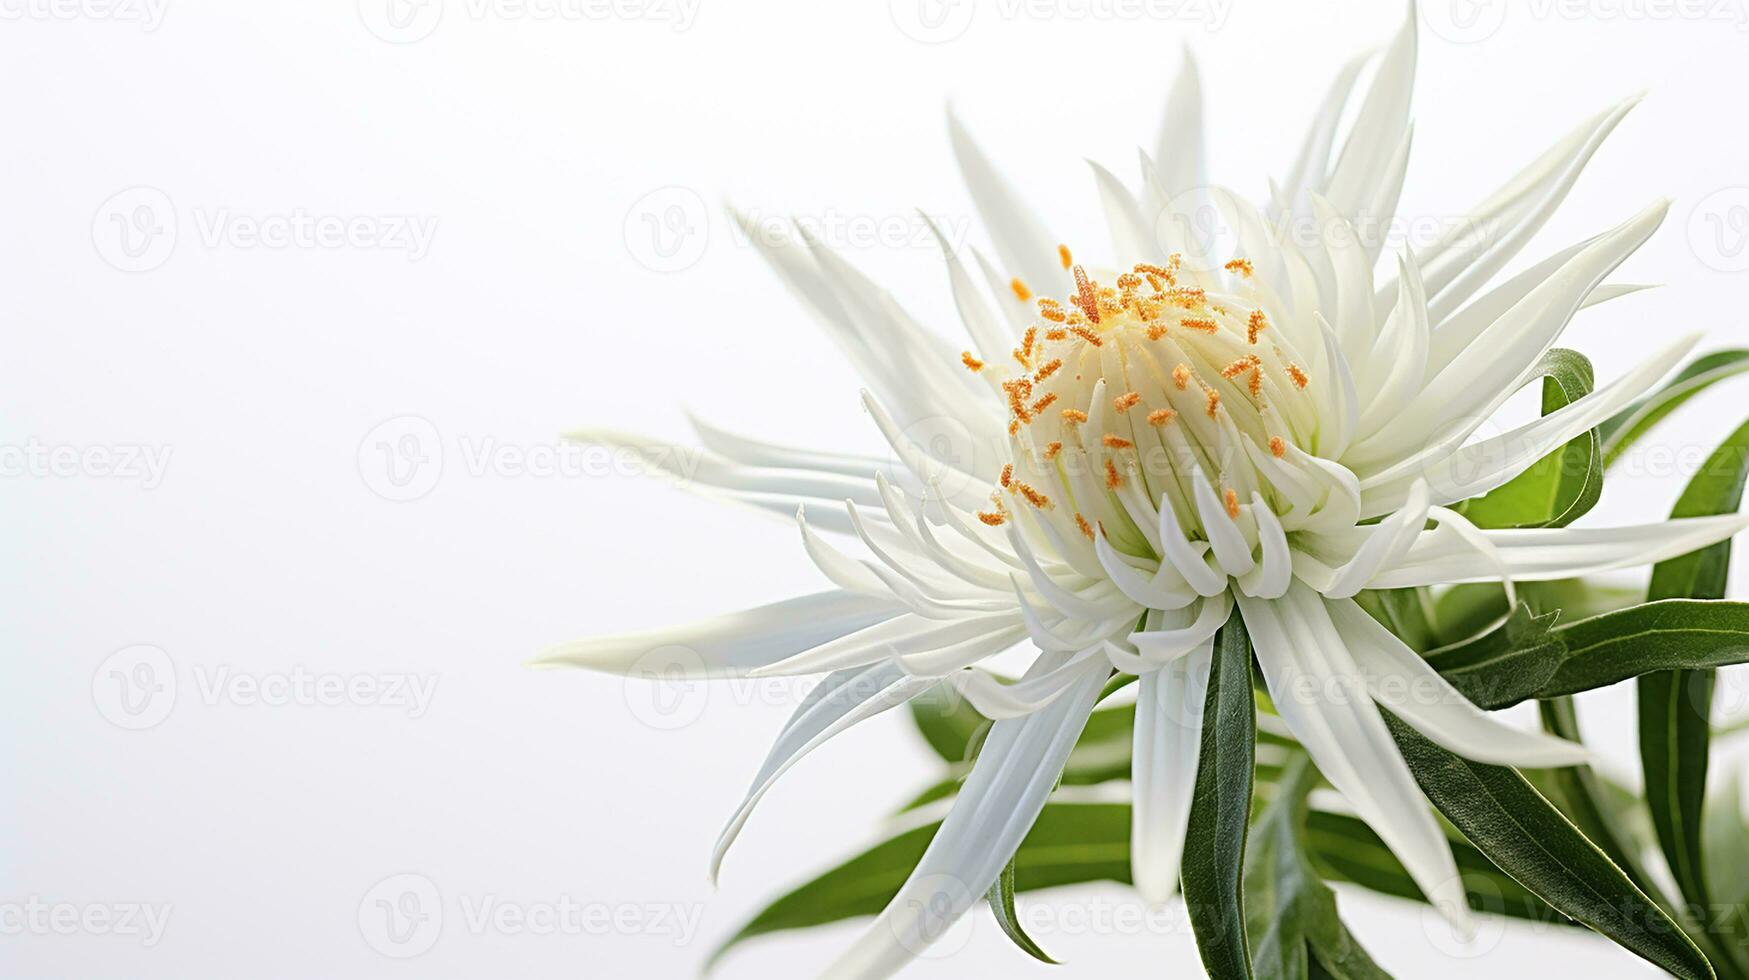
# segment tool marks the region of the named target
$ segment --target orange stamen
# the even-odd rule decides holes
[[[1259,333],[1269,325],[1262,309],[1252,310],[1248,320],[1248,343],[1256,345]]]
[[[1032,296],[1032,292],[1020,278],[1016,277],[1011,280],[1010,287],[1018,299],[1022,302],[1027,302]]]
[[[1172,409],[1161,409],[1150,413],[1147,417],[1148,422],[1156,426],[1162,426],[1170,422],[1177,415]]]
[[[1133,447],[1133,443],[1127,440],[1113,434],[1106,434],[1103,438],[1103,444],[1109,448],[1116,449],[1128,449]]]
[[[1240,507],[1237,493],[1234,489],[1228,488],[1225,492],[1225,508],[1230,518],[1237,519],[1240,515]]]
[[[1280,436],[1270,438],[1269,446],[1272,453],[1275,457],[1280,458],[1286,455],[1287,446],[1285,442]]]
[[[1059,258],[1063,268],[1066,269],[1070,268],[1072,264],[1072,254],[1068,246],[1059,243],[1058,250]]]
[[[976,358],[969,352],[962,352],[961,360],[966,367],[973,372],[977,372],[982,370],[984,366],[984,362]]]
[[[1086,412],[1075,409],[1063,409],[1061,415],[1062,419],[1068,423],[1084,423],[1088,420],[1088,416]]]
[[[1090,321],[1096,324],[1100,322],[1100,318],[1096,292],[1081,266],[1077,265],[1072,268],[1077,288],[1077,304]]]
[[[1114,490],[1123,483],[1122,477],[1117,470],[1112,460],[1107,459],[1105,463],[1106,477],[1106,486],[1108,490]]]
[[[1124,412],[1138,404],[1141,400],[1141,394],[1135,391],[1131,391],[1123,394],[1114,399],[1114,408],[1120,412]]]
[[[1247,279],[1252,277],[1254,270],[1252,262],[1245,258],[1236,258],[1227,262],[1224,267],[1227,271],[1236,273]]]

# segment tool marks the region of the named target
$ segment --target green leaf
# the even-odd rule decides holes
[[[1673,921],[1515,770],[1468,761],[1436,745],[1387,712],[1383,713],[1418,783],[1434,805],[1492,861],[1560,912],[1584,924],[1676,976],[1696,980],[1715,976],[1709,962]]]
[[[936,821],[901,833],[840,864],[776,899],[732,936],[711,957],[713,963],[727,951],[756,936],[878,914],[898,892],[941,825]],[[1013,857],[1016,892],[1097,880],[1129,882],[1130,807],[1125,804],[1049,803]]]
[[[1741,776],[1735,774],[1708,800],[1704,825],[1709,867],[1713,880],[1720,883],[1718,898],[1740,918],[1743,914],[1743,907],[1749,900],[1749,822],[1743,813]]]
[[[1655,897],[1661,897],[1647,877],[1636,854],[1639,849],[1633,841],[1624,838],[1622,811],[1605,793],[1603,781],[1590,766],[1580,765],[1541,771],[1536,786],[1642,890]],[[1582,741],[1574,700],[1568,696],[1538,702],[1539,713],[1545,730],[1572,741]]]
[[[1554,613],[1533,614],[1522,605],[1505,624],[1475,639],[1429,652],[1428,661],[1475,704],[1494,711],[1530,699],[1548,699],[1595,689],[1653,672],[1680,669],[1708,669],[1749,661],[1749,602],[1668,599],[1642,604],[1548,630]]]
[[[968,701],[949,685],[944,683],[936,685],[910,702],[910,708],[915,725],[931,748],[945,761],[955,764],[969,762],[973,756],[975,747],[991,722],[970,705]]]
[[[1029,955],[1042,962],[1053,965],[1060,965],[1044,951],[1040,946],[1026,934],[1017,917],[1015,903],[1015,862],[1011,859],[992,886],[987,898],[998,925],[1012,942]]]
[[[1594,507],[1602,491],[1602,453],[1599,432],[1594,428],[1551,452],[1509,482],[1462,505],[1463,515],[1482,528],[1529,528],[1565,526]],[[1544,355],[1538,370],[1544,375],[1542,409],[1545,416],[1592,392],[1595,379],[1590,361],[1575,351],[1556,348]]]
[[[1666,599],[1575,622],[1554,631],[1567,645],[1567,654],[1551,681],[1534,696],[1545,698],[1586,691],[1659,670],[1706,669],[1749,661],[1749,603],[1719,600]]]
[[[1206,973],[1217,980],[1250,977],[1242,894],[1242,880],[1252,792],[1256,718],[1251,675],[1252,650],[1237,607],[1217,638],[1206,697],[1198,768],[1185,837],[1196,846],[1186,846],[1181,871],[1181,889]]]
[[[1244,900],[1247,930],[1252,939],[1251,965],[1254,976],[1262,980],[1302,980],[1312,974],[1308,954],[1329,974],[1343,980],[1388,980],[1388,975],[1373,962],[1339,919],[1335,894],[1319,877],[1306,855],[1307,798],[1316,775],[1303,753],[1296,753],[1268,806],[1262,812],[1251,832],[1252,844],[1245,855]]]
[[[1638,681],[1640,751],[1648,804],[1660,844],[1683,898],[1702,910],[1711,907],[1703,843],[1703,817],[1711,731],[1714,673],[1709,669],[1666,671],[1644,675]],[[1749,424],[1743,425],[1722,444],[1689,483],[1672,512],[1672,518],[1693,517],[1735,512],[1739,508],[1749,467]],[[1721,599],[1725,593],[1731,545],[1729,540],[1655,565],[1648,592],[1649,599]]]
[[[1507,706],[1532,697],[1552,680],[1567,655],[1566,643],[1554,629],[1559,613],[1534,614],[1528,604],[1521,601],[1501,625],[1475,638],[1427,653],[1427,661],[1474,704],[1491,709]]]
[[[1749,350],[1724,350],[1703,355],[1688,364],[1667,384],[1598,427],[1603,440],[1603,459],[1605,468],[1611,466],[1634,444],[1662,419],[1688,400],[1718,382],[1749,370]]]
[[[1311,810],[1306,821],[1306,837],[1312,864],[1325,879],[1345,881],[1380,893],[1418,902],[1428,901],[1397,858],[1365,822],[1351,815]],[[1578,926],[1501,870],[1462,836],[1451,836],[1451,849],[1464,883],[1470,907],[1478,911],[1547,924]]]

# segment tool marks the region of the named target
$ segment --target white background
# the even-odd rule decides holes
[[[1188,41],[1204,64],[1213,173],[1249,193],[1284,171],[1328,78],[1352,52],[1387,39],[1403,14],[1397,0],[1233,0],[1151,17],[1123,5],[948,8],[944,30],[917,38],[914,2],[640,4],[600,9],[432,0],[398,31],[384,1],[291,3],[0,1],[0,357],[0,439],[15,464],[27,448],[168,452],[162,475],[16,466],[0,484],[0,631],[6,662],[0,744],[0,903],[168,904],[172,917],[160,942],[83,931],[0,935],[0,974],[50,977],[686,976],[762,901],[877,838],[882,817],[936,773],[901,712],[863,726],[802,765],[765,800],[713,893],[703,874],[710,845],[796,695],[793,684],[726,688],[681,708],[692,723],[663,731],[645,685],[521,666],[545,646],[595,632],[660,625],[821,588],[789,525],[642,479],[588,472],[532,473],[568,426],[608,424],[679,438],[688,406],[733,429],[798,443],[875,449],[850,371],[721,217],[720,203],[827,222],[826,238],[944,330],[953,327],[942,268],[910,210],[919,206],[979,242],[943,133],[948,97],[1064,240],[1091,257],[1107,248],[1085,157],[1130,176]],[[1567,338],[1611,378],[1676,330],[1710,329],[1712,347],[1749,344],[1749,189],[1741,100],[1749,85],[1749,39],[1740,5],[1494,3],[1464,32],[1443,6],[1427,11],[1445,33],[1424,32],[1406,213],[1437,219],[1470,205],[1585,116],[1642,89],[1651,94],[1610,140],[1528,258],[1615,224],[1661,194],[1675,199],[1667,225],[1623,275],[1667,286],[1582,315]],[[1578,933],[1514,926],[1472,960],[1447,955],[1416,907],[1343,891],[1356,934],[1399,977],[1526,976],[1551,963],[1601,978],[1654,972],[1604,942]],[[1067,927],[1038,935],[1074,976],[1193,975],[1194,944],[1172,914],[1150,931]],[[342,704],[264,704],[214,679],[269,683],[298,671],[333,678],[403,678],[437,686],[424,712],[357,693]],[[530,935],[472,926],[466,913],[490,898],[525,910],[565,898],[612,908],[623,925],[602,935]],[[371,936],[383,880],[402,873],[430,879],[444,921],[422,956]],[[761,940],[725,961],[722,977],[811,976],[861,925]],[[1683,479],[1655,460],[1612,484],[1594,523],[1656,519]],[[983,919],[963,950],[911,976],[1043,975]],[[1671,451],[1709,448],[1745,415],[1742,386],[1705,397],[1653,441]],[[1587,723],[1633,777],[1631,692],[1611,691],[1587,706]],[[155,682],[177,684],[135,717],[116,678],[140,643],[163,650]],[[350,222],[351,241],[260,242],[250,232],[305,218]],[[1125,890],[1107,886],[1022,899],[1061,911],[1135,906]],[[406,488],[389,480],[381,444],[411,447],[426,462]],[[683,943],[650,910],[677,906],[703,919]],[[418,254],[394,228],[435,230]]]

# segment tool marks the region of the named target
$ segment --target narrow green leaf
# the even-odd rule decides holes
[[[832,868],[773,901],[713,953],[712,963],[732,948],[756,936],[878,914],[897,893],[941,825],[936,821],[901,833]],[[1013,858],[1016,892],[1098,880],[1129,882],[1130,807],[1125,804],[1050,803],[1044,809]]]
[[[1522,605],[1505,624],[1475,639],[1429,652],[1428,661],[1456,687],[1477,705],[1494,711],[1530,699],[1548,699],[1600,688],[1649,673],[1679,669],[1710,669],[1749,661],[1749,602],[1668,599],[1634,606],[1549,629],[1554,613],[1533,614]]]
[[[1599,432],[1593,428],[1540,459],[1517,477],[1483,496],[1466,501],[1461,510],[1468,519],[1482,528],[1528,528],[1565,526],[1594,507],[1602,491],[1602,453]],[[1538,370],[1544,375],[1542,413],[1549,414],[1592,392],[1595,379],[1590,361],[1575,351],[1556,348],[1545,354]]]
[[[1710,669],[1664,671],[1641,676],[1638,682],[1640,751],[1648,804],[1660,844],[1682,896],[1696,908],[1712,907],[1704,849],[1703,818],[1710,745],[1714,674]],[[1673,519],[1735,512],[1739,508],[1749,467],[1749,424],[1745,424],[1724,441],[1689,483],[1672,512]],[[1729,540],[1655,565],[1648,592],[1648,599],[1720,599],[1725,595],[1731,546]]]
[[[1400,862],[1370,827],[1355,816],[1313,810],[1308,813],[1305,832],[1312,863],[1324,879],[1345,881],[1387,895],[1424,903],[1428,901]],[[1460,836],[1450,840],[1453,855],[1466,888],[1469,905],[1475,910],[1539,923],[1578,926],[1493,864],[1487,857]]]
[[[1676,924],[1591,842],[1520,775],[1511,769],[1472,762],[1445,750],[1386,712],[1386,719],[1416,779],[1433,804],[1491,860],[1555,908],[1678,977],[1698,980],[1715,976],[1707,960]]]
[[[1057,961],[1050,957],[1024,930],[1018,920],[1015,903],[1015,862],[1011,859],[992,886],[987,898],[997,923],[1007,937],[1024,952],[1042,962],[1053,965],[1059,965]]]
[[[1603,791],[1601,779],[1591,767],[1581,765],[1543,771],[1539,788],[1544,794],[1643,891],[1656,898],[1660,895],[1647,877],[1635,852],[1637,848],[1620,833],[1621,814],[1610,804]],[[1545,730],[1572,741],[1582,741],[1574,701],[1569,696],[1539,701],[1539,714]]]
[[[1254,976],[1262,980],[1298,980],[1315,975],[1314,962],[1328,975],[1343,980],[1389,980],[1339,920],[1335,895],[1320,878],[1307,856],[1307,797],[1315,781],[1315,772],[1301,751],[1287,767],[1275,795],[1251,829],[1252,844],[1245,855],[1244,890],[1247,931],[1252,940],[1251,964]]]
[[[1181,871],[1181,889],[1205,970],[1215,980],[1250,977],[1242,894],[1242,880],[1252,792],[1256,718],[1251,679],[1252,650],[1239,612],[1236,607],[1217,640],[1206,696],[1198,769],[1186,833],[1187,841],[1197,842],[1185,850]]]
[[[1552,680],[1567,654],[1566,643],[1554,629],[1559,613],[1534,614],[1525,602],[1518,603],[1506,620],[1490,631],[1466,641],[1428,652],[1427,661],[1474,704],[1491,709],[1507,706],[1532,697]]]
[[[1594,689],[1659,670],[1708,669],[1749,661],[1749,603],[1720,600],[1663,599],[1563,626],[1554,632],[1567,644],[1567,654],[1552,679],[1534,696],[1547,698]]]
[[[1749,370],[1749,350],[1725,350],[1707,354],[1695,359],[1676,374],[1667,384],[1598,427],[1603,440],[1603,457],[1605,469],[1612,465],[1656,424],[1682,404],[1714,384]]]

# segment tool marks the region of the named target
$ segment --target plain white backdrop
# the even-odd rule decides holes
[[[1327,79],[1351,53],[1386,40],[1404,14],[1399,0],[757,3],[699,0],[226,3],[215,0],[0,0],[0,353],[1,546],[0,974],[25,977],[685,977],[764,900],[878,838],[883,817],[937,773],[901,711],[855,730],[799,767],[763,803],[713,891],[704,879],[709,846],[801,687],[777,682],[672,694],[603,676],[525,670],[542,647],[594,632],[662,625],[821,588],[789,525],[628,474],[613,456],[562,454],[558,433],[588,423],[682,437],[685,409],[778,441],[877,450],[851,372],[721,216],[729,200],[768,223],[798,214],[928,320],[953,330],[944,273],[912,209],[925,208],[959,241],[981,242],[944,137],[948,98],[1064,240],[1091,257],[1107,249],[1086,158],[1130,176],[1188,43],[1203,65],[1213,175],[1253,196],[1286,167]],[[1670,196],[1671,219],[1623,276],[1665,286],[1581,315],[1567,338],[1611,378],[1672,332],[1708,328],[1711,347],[1749,345],[1749,146],[1738,105],[1749,86],[1749,17],[1740,0],[1438,1],[1426,13],[1405,213],[1428,222],[1459,214],[1585,116],[1637,91],[1649,92],[1525,256],[1536,258]],[[1417,907],[1343,889],[1343,907],[1364,944],[1399,977],[1654,974],[1605,942],[1571,931],[1515,926],[1461,951]],[[1148,913],[1122,888],[1103,886],[1022,897],[1065,976],[1195,975],[1197,955],[1179,912]],[[1749,414],[1741,385],[1697,400],[1607,489],[1597,525],[1662,517],[1693,460]],[[724,978],[812,975],[861,923],[750,943],[720,967]],[[1048,975],[1008,945],[987,919],[912,976]],[[1583,714],[1624,780],[1635,778],[1631,691],[1588,697]],[[1749,684],[1726,680],[1727,709],[1749,701]]]

